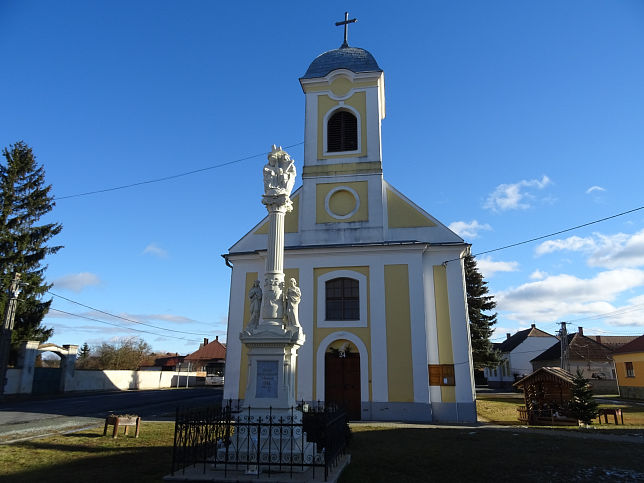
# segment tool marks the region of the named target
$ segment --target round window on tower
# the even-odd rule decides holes
[[[333,218],[340,220],[349,219],[357,212],[360,205],[360,200],[356,191],[350,187],[344,186],[340,186],[333,189],[326,195],[325,202],[325,208],[328,214]]]

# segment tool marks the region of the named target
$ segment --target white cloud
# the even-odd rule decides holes
[[[448,228],[456,233],[460,236],[464,238],[474,238],[478,237],[480,231],[486,230],[487,231],[492,230],[492,227],[488,224],[480,224],[477,220],[473,220],[469,222],[461,221],[457,221],[450,224]]]
[[[195,322],[193,319],[183,316],[172,314],[145,314],[141,315],[133,315],[127,318],[132,318],[139,321],[143,320],[147,321],[151,321],[155,320],[171,322],[180,323],[186,323]]]
[[[596,191],[602,192],[606,191],[606,189],[600,186],[595,185],[590,187],[586,190],[586,194],[590,194]]]
[[[595,315],[610,312],[616,310],[612,303],[622,292],[644,286],[644,270],[632,269],[617,269],[601,272],[592,278],[584,279],[571,275],[565,274],[549,276],[542,280],[528,283],[500,292],[495,295],[498,310],[504,312],[508,318],[524,322],[533,321],[550,322],[563,319],[570,316]],[[639,323],[644,324],[644,319],[640,318]]]
[[[143,254],[148,254],[156,256],[160,258],[167,258],[168,256],[168,252],[154,243],[151,243],[147,245],[143,251]]]
[[[547,273],[537,269],[528,277],[532,280],[541,280],[547,277],[548,275]]]
[[[599,235],[601,243],[598,249],[594,251],[588,261],[589,266],[611,268],[644,266],[644,229],[639,232],[631,235],[621,233],[611,236],[607,236]]]
[[[528,200],[535,198],[528,190],[535,189],[541,190],[553,182],[545,175],[540,179],[524,180],[511,184],[502,184],[496,187],[494,191],[489,195],[483,206],[494,211],[503,211],[515,209],[526,209],[530,207]]]
[[[596,248],[596,241],[591,237],[584,238],[576,236],[573,236],[565,239],[547,240],[536,247],[535,251],[538,256],[558,251],[568,250],[569,251],[582,251]]]
[[[489,257],[482,257],[480,258],[476,257],[477,266],[483,275],[487,278],[491,277],[497,272],[513,272],[518,270],[518,265],[519,265],[517,261],[494,261]]]
[[[585,253],[588,257],[587,262],[589,266],[613,269],[618,268],[630,268],[644,266],[644,229],[634,234],[619,233],[612,235],[605,235],[594,232],[592,236],[583,238],[575,236],[564,239],[552,240],[541,243],[535,250],[537,255],[542,255],[558,251],[572,251]]]
[[[81,292],[85,287],[99,285],[101,282],[100,278],[95,274],[88,272],[81,272],[81,273],[65,275],[53,281],[54,287],[58,289],[63,289],[70,290],[77,293]]]
[[[76,313],[77,315],[58,312],[53,310],[47,314],[47,318],[77,320],[83,322],[88,322],[87,318],[107,321],[111,324],[121,324],[126,329],[131,325],[138,322],[151,323],[158,322],[155,324],[161,327],[166,326],[161,322],[169,322],[178,324],[195,322],[195,320],[188,317],[174,314],[131,314],[126,312],[112,313],[117,317],[112,317],[102,312],[94,310]]]

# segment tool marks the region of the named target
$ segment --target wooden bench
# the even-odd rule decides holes
[[[124,426],[125,428],[124,434],[127,435],[130,426],[135,426],[135,437],[138,438],[139,434],[140,426],[140,422],[141,418],[136,415],[117,415],[111,414],[107,416],[104,427],[104,431],[103,436],[107,435],[107,429],[109,425],[113,425],[113,438],[117,438],[118,430],[120,426]]]
[[[614,421],[617,426],[618,423],[618,415],[621,420],[622,426],[624,423],[622,409],[620,408],[598,408],[598,420],[601,425],[601,417],[604,416],[604,420],[607,425],[608,423],[608,415],[612,415],[614,417]]]

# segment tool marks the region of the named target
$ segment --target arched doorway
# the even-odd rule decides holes
[[[351,420],[359,420],[361,416],[361,392],[360,369],[360,355],[356,346],[350,340],[335,340],[327,347],[325,354],[325,402],[345,407]]]

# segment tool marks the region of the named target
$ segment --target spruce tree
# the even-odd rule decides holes
[[[85,369],[88,364],[91,353],[91,349],[86,341],[79,350],[78,355],[76,362],[76,367],[80,369]]]
[[[496,367],[501,361],[501,355],[499,351],[494,349],[490,340],[496,323],[496,313],[490,314],[483,313],[493,310],[496,306],[493,296],[489,295],[487,284],[479,270],[473,256],[469,255],[464,258],[466,286],[473,361],[475,369],[482,369],[486,367]]]
[[[30,147],[21,141],[2,150],[4,159],[0,158],[0,313],[4,313],[9,288],[15,272],[21,272],[22,291],[17,305],[14,329],[12,335],[12,345],[15,350],[20,341],[31,340],[45,341],[53,335],[53,329],[42,326],[41,323],[49,308],[51,300],[43,300],[43,295],[52,285],[45,282],[44,274],[47,267],[43,262],[46,256],[57,252],[62,246],[47,246],[48,241],[62,230],[62,225],[57,223],[39,223],[40,218],[49,213],[55,205],[51,190],[51,185],[46,185],[44,168],[38,165]]]
[[[598,405],[592,395],[592,388],[588,382],[588,380],[584,378],[582,373],[578,370],[576,374],[573,378],[572,397],[569,408],[570,414],[575,417],[584,424],[591,424],[593,419],[598,416]]]

